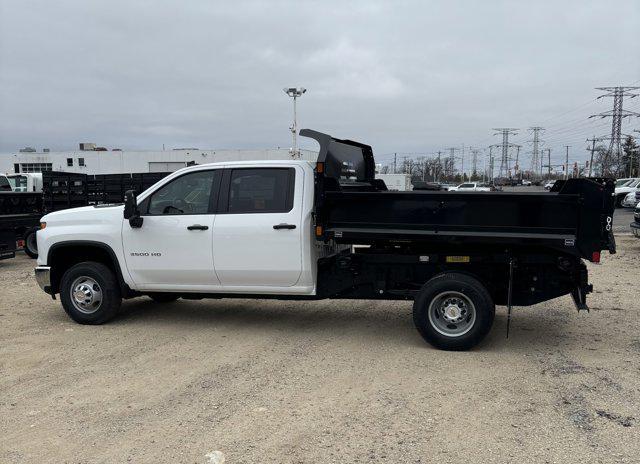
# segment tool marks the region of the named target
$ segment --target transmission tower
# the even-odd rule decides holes
[[[455,174],[455,160],[456,158],[455,153],[460,149],[456,147],[450,147],[446,149],[450,151],[449,152],[448,162],[445,162],[445,175],[448,176],[453,177]]]
[[[470,151],[472,156],[472,175],[477,175],[477,167],[478,155],[480,154],[480,150],[476,148],[470,147]]]
[[[543,127],[535,126],[529,128],[533,135],[533,140],[531,141],[533,145],[532,150],[532,154],[531,165],[530,170],[534,176],[538,176],[538,170],[541,178],[542,176],[542,158],[539,149],[539,145],[542,143],[540,139],[540,132],[544,131]]]
[[[502,154],[499,173],[499,179],[507,176],[510,170],[509,161],[509,148],[516,146],[509,143],[509,135],[517,135],[517,129],[513,128],[495,128],[492,130],[498,131],[494,135],[502,134],[502,144],[498,145],[501,146]]]
[[[621,140],[623,135],[621,129],[623,119],[632,116],[639,117],[640,113],[629,111],[623,109],[623,103],[624,97],[633,98],[639,95],[632,91],[640,89],[640,87],[622,86],[614,87],[600,87],[595,89],[607,92],[597,98],[613,97],[613,110],[591,115],[590,118],[597,117],[603,118],[612,117],[611,135],[602,137],[603,140],[610,140],[609,148],[602,161],[602,174],[609,173],[612,164],[618,164],[622,158],[622,149]]]

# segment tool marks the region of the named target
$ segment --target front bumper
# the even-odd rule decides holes
[[[48,266],[37,266],[34,271],[35,271],[35,277],[38,284],[42,290],[49,294],[52,294],[51,280],[50,278],[51,272],[51,268]]]

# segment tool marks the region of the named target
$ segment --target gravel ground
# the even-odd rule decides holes
[[[105,327],[78,326],[66,317],[60,305],[39,291],[32,276],[33,261],[23,256],[0,263],[0,462],[61,462],[314,463],[387,462],[399,463],[529,463],[637,463],[640,452],[640,301],[636,279],[640,241],[626,235],[617,237],[619,253],[589,267],[596,292],[590,297],[591,313],[577,313],[569,297],[515,311],[510,339],[505,339],[505,308],[499,308],[492,332],[476,350],[461,353],[439,352],[424,343],[412,325],[410,303],[329,301],[305,302],[234,300],[179,301],[161,306],[143,298],[125,301],[123,315]]]

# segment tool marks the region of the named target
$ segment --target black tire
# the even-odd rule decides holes
[[[170,293],[156,292],[158,293],[151,293],[147,295],[155,302],[158,303],[169,303],[177,300],[179,297],[178,295]]]
[[[38,257],[37,243],[36,238],[36,234],[37,230],[31,230],[24,235],[25,246],[24,248],[25,254],[34,259]]]
[[[63,307],[68,315],[77,323],[93,325],[103,324],[111,319],[117,314],[121,304],[121,292],[114,272],[104,264],[96,262],[83,262],[73,266],[63,274],[60,285],[60,297]],[[91,296],[91,300],[87,297],[87,301],[92,301],[83,311],[80,306],[84,303],[78,303],[72,293],[76,291],[81,292],[83,287]],[[99,304],[94,304],[100,300]]]
[[[468,275],[454,272],[447,272],[433,278],[423,285],[414,301],[413,314],[414,323],[421,336],[434,347],[445,350],[467,350],[478,344],[489,332],[493,323],[495,315],[495,306],[487,289],[476,279]],[[448,323],[445,315],[435,310],[448,303],[447,309],[452,306],[453,315],[461,318],[460,323]],[[459,297],[460,306],[455,303]],[[429,316],[431,310],[433,316]]]

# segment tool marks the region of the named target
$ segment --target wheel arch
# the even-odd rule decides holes
[[[123,295],[129,295],[132,291],[124,280],[121,267],[115,253],[111,247],[105,243],[90,241],[79,241],[75,240],[55,243],[49,248],[47,256],[47,265],[51,267],[51,284],[53,294],[59,293],[61,279],[63,275],[70,267],[81,262],[90,261],[100,262],[105,265],[114,272],[121,291]]]

